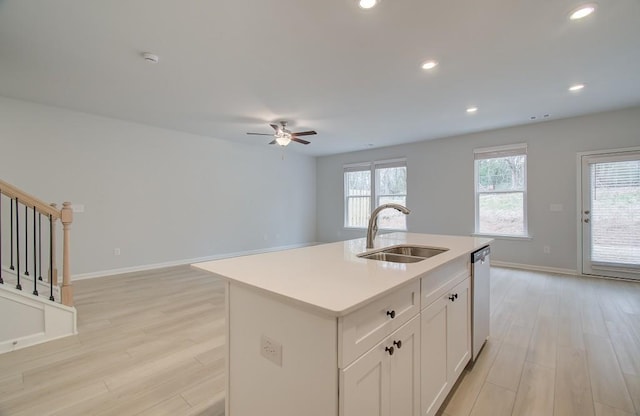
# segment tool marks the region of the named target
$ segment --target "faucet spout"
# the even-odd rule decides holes
[[[377,219],[380,212],[385,209],[389,208],[393,208],[406,215],[408,215],[411,211],[407,208],[401,205],[392,203],[381,205],[374,210],[371,215],[368,226],[367,233],[367,242],[366,249],[373,249],[373,242],[375,238],[378,228]]]

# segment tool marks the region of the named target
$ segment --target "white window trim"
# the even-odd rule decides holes
[[[533,238],[529,235],[528,222],[528,205],[527,201],[528,185],[528,168],[529,164],[527,143],[517,143],[508,145],[473,149],[474,157],[474,209],[475,213],[474,236],[483,236],[501,239],[527,240]],[[503,234],[481,233],[479,230],[479,200],[480,194],[489,194],[514,193],[517,192],[523,192],[523,234]],[[478,171],[476,161],[478,160],[495,158],[512,156],[523,155],[527,156],[526,160],[523,180],[524,184],[524,191],[504,191],[478,192]]]
[[[378,185],[377,170],[386,168],[401,167],[407,168],[407,158],[395,158],[393,159],[378,160],[369,162],[362,162],[347,164],[343,165],[343,229],[348,230],[361,230],[368,227],[347,226],[347,220],[348,216],[347,209],[347,201],[348,197],[346,194],[346,181],[344,173],[348,172],[369,171],[371,176],[370,213],[377,207],[380,195],[378,191]],[[381,226],[380,230],[397,231],[408,231],[405,229],[382,228]],[[404,193],[405,198],[408,198],[408,193]],[[407,183],[408,181],[408,168],[407,170]]]

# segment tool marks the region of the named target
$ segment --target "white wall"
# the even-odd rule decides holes
[[[0,97],[0,178],[45,201],[61,203],[66,200],[85,205],[85,213],[76,213],[72,227],[72,275],[85,274],[271,247],[301,244],[315,241],[315,159],[288,151],[282,161],[282,153],[275,147],[240,144]],[[121,256],[114,256],[113,249],[121,248]]]
[[[413,210],[407,219],[409,231],[442,234],[469,235],[474,231],[474,193],[473,148],[526,142],[528,146],[528,192],[529,232],[533,239],[524,241],[504,240],[496,241],[492,258],[499,261],[544,267],[576,270],[577,257],[576,156],[578,152],[605,149],[640,146],[640,107],[617,111],[568,119],[552,121],[449,138],[325,157],[317,158],[317,236],[319,241],[326,242],[364,236],[364,231],[344,230],[343,225],[343,180],[342,165],[349,163],[403,157],[407,157],[408,173],[408,207]],[[563,212],[550,212],[549,204],[563,204]],[[551,246],[551,254],[543,254],[543,245]]]

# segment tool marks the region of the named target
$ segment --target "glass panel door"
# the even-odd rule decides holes
[[[624,153],[582,156],[582,195],[583,273],[589,274],[636,279],[640,279],[640,152],[626,152]]]

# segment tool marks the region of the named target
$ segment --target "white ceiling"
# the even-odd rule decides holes
[[[410,142],[540,121],[545,113],[556,119],[640,104],[640,0],[599,0],[597,13],[580,21],[568,21],[568,13],[582,2],[573,0],[382,0],[378,7],[367,11],[358,8],[355,0],[0,0],[0,95],[169,128],[232,141],[266,146],[271,138],[245,135],[248,131],[271,133],[268,123],[288,119],[293,130],[314,128],[318,133],[307,147],[293,143],[289,149],[311,155],[323,155]],[[431,57],[441,64],[430,73],[420,69],[421,63]],[[145,50],[160,56],[158,65],[146,63],[140,56]],[[566,91],[572,83],[584,83],[587,87],[578,94]],[[472,105],[480,107],[477,113],[469,116],[464,109]]]

